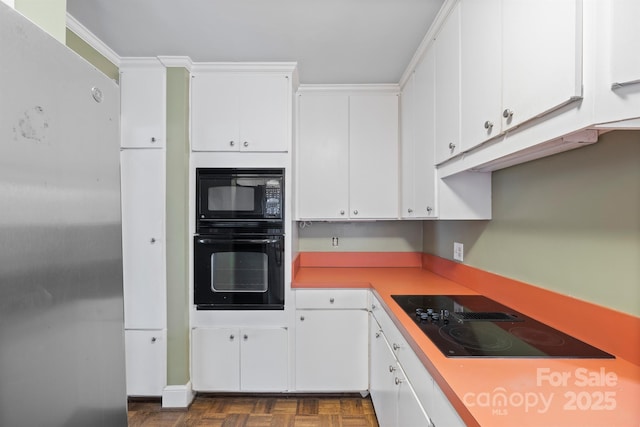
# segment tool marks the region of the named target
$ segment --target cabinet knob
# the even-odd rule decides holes
[[[505,109],[503,112],[503,117],[507,119],[513,118],[512,117],[514,113],[513,111],[509,109]]]
[[[410,208],[406,211],[410,214],[413,213],[413,209]]]
[[[304,316],[300,316],[300,321],[304,321],[305,319],[305,317]]]
[[[449,143],[448,147],[452,152],[455,149],[456,145],[457,144],[455,144],[451,142],[452,143]]]
[[[335,300],[332,296],[329,300],[329,301],[332,305],[335,301]]]
[[[156,337],[152,337],[151,340],[152,343],[154,343],[158,340],[157,339]]]
[[[374,304],[372,304],[371,307],[372,310],[375,310],[376,309],[376,305]]]
[[[235,142],[234,141],[230,141],[229,144],[230,146],[234,146],[235,144]]]
[[[232,342],[235,338],[235,337],[232,333],[229,337],[229,338]]]
[[[155,137],[151,137],[151,143],[155,143],[156,142],[156,138]]]
[[[401,348],[400,347],[398,344],[394,343],[393,346],[392,345],[394,351],[396,351]]]
[[[398,385],[402,383],[404,381],[400,379],[401,378],[395,377],[394,381],[396,385]]]
[[[243,338],[246,342],[248,339],[248,335],[245,334],[243,337]]]
[[[494,125],[492,121],[487,120],[484,124],[484,128],[490,131],[493,127]]]
[[[358,215],[358,210],[355,210],[353,211],[354,215]]]
[[[393,365],[389,365],[389,369],[388,367],[390,373],[394,372],[396,369]]]
[[[150,240],[150,243],[153,244],[156,242],[156,239],[152,237]]]
[[[428,205],[426,209],[428,214],[432,214],[431,213],[433,210],[433,208],[429,206]]]
[[[342,209],[340,212],[340,215],[344,215],[345,213],[344,209],[343,211]]]
[[[376,332],[375,334],[375,338],[379,338],[381,334],[379,333],[381,332]]]
[[[247,141],[246,140],[243,144],[244,147],[248,147],[249,146],[249,142]]]

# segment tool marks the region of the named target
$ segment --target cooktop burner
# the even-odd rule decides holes
[[[483,296],[475,295],[393,295],[392,297],[444,354],[448,357],[550,357],[573,358],[614,358],[614,356],[522,314]]]

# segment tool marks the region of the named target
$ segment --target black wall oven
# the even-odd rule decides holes
[[[284,171],[280,169],[238,169],[220,168],[212,169],[198,168],[196,172],[196,234],[194,238],[194,303],[199,310],[236,310],[240,309],[279,310],[284,309],[284,217],[283,213],[284,199]]]

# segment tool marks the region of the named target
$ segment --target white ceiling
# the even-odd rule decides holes
[[[358,83],[397,83],[440,8],[444,0],[89,0],[67,0],[67,11],[121,57],[170,56],[189,56],[193,62],[297,61],[301,83],[353,84]]]

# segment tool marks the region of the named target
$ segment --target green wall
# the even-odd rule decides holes
[[[87,43],[74,33],[68,29],[66,31],[66,45],[77,53],[99,70],[109,77],[117,82],[119,79],[119,68],[111,62]]]
[[[454,241],[463,242],[465,252],[464,263],[482,269],[621,311],[640,316],[640,131],[616,131],[602,135],[596,144],[498,171],[493,173],[492,196],[493,219],[489,221],[424,221],[423,251],[452,260]]]
[[[166,217],[167,301],[168,342],[167,357],[167,385],[185,385],[189,380],[189,361],[188,258],[189,249],[188,228],[188,177],[189,155],[188,131],[189,115],[189,71],[183,68],[167,68],[167,117],[166,176]]]
[[[16,10],[21,13],[63,44],[65,43],[66,29],[66,0],[15,0],[14,5]]]

